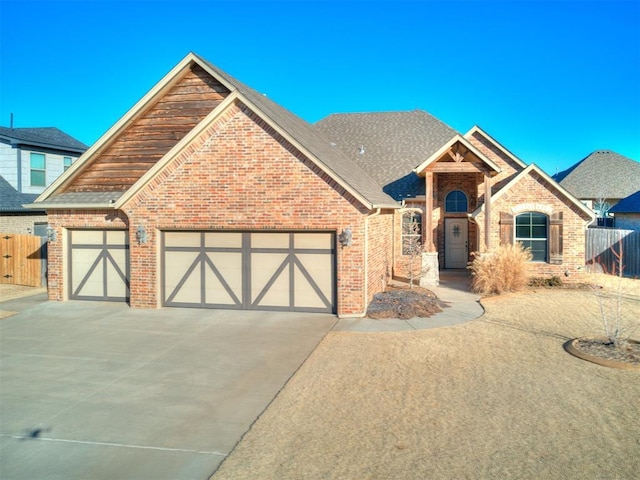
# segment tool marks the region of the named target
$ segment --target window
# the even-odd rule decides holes
[[[71,166],[72,162],[72,158],[70,157],[64,157],[63,159],[63,163],[64,171],[65,171]]]
[[[30,186],[46,186],[46,170],[45,155],[38,153],[30,153]]]
[[[402,219],[402,255],[414,255],[420,251],[422,247],[422,214],[418,212],[408,212],[403,214]]]
[[[547,216],[543,214],[534,212],[527,212],[517,216],[515,224],[516,229],[515,240],[523,244],[524,248],[530,248],[532,256],[532,261],[547,262],[548,222]]]
[[[468,203],[466,194],[460,190],[453,190],[446,195],[445,202],[445,212],[450,213],[463,213],[467,212],[468,208]]]
[[[33,234],[37,236],[43,237],[47,237],[47,233],[48,223],[45,223],[39,222],[34,224],[34,229]]]

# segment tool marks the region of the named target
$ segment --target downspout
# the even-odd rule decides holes
[[[364,263],[364,300],[363,304],[364,306],[364,310],[362,314],[362,317],[366,316],[367,307],[368,301],[368,241],[369,233],[368,231],[369,219],[380,215],[382,209],[378,207],[374,213],[365,217],[365,224],[364,247],[364,256],[365,254]]]

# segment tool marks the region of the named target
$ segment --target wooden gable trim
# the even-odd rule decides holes
[[[175,84],[186,70],[195,62],[209,73],[209,69],[196,55],[190,53],[182,60],[144,95],[139,101],[106,132],[80,157],[37,198],[35,202],[45,201],[57,190],[70,184],[90,163],[116,139],[121,132],[137,118],[144,113],[147,107],[155,100],[159,98]],[[226,86],[226,82],[221,82]]]
[[[524,169],[527,167],[527,164],[521,160],[507,149],[501,144],[491,136],[479,127],[480,126],[475,125],[463,136],[468,139],[473,136],[474,133],[478,133],[485,137],[489,141],[504,154],[513,161]]]
[[[421,164],[412,170],[422,177],[427,169],[434,172],[451,171],[453,170],[437,170],[429,166],[437,162],[445,155],[453,155],[454,162],[448,162],[459,165],[472,162],[455,161],[456,151],[451,149],[458,142],[463,145],[466,149],[480,160],[485,166],[479,169],[477,167],[468,171],[473,172],[485,172],[487,169],[497,173],[501,172],[501,168],[483,154],[466,139],[458,134],[457,134]]]
[[[207,128],[218,118],[225,113],[230,106],[237,102],[239,95],[237,92],[232,92],[208,115],[179,142],[136,182],[121,196],[115,204],[113,208],[120,209],[135,195],[146,186],[174,159],[186,148]]]

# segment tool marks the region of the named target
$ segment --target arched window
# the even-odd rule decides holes
[[[466,194],[460,190],[453,190],[446,195],[445,202],[445,212],[450,213],[463,213],[467,212],[468,208],[468,202]]]
[[[534,212],[526,212],[516,216],[515,223],[515,240],[523,244],[524,248],[530,248],[532,256],[532,261],[547,262],[548,240],[548,218],[545,214]]]

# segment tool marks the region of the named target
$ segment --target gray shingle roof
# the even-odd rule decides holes
[[[316,129],[322,132],[332,141],[336,148],[342,150],[347,156],[370,174],[383,188],[385,192],[397,200],[409,196],[424,195],[424,181],[412,171],[458,133],[458,132],[433,116],[422,110],[415,111],[342,114],[332,114],[315,124]]]
[[[116,201],[125,193],[123,192],[67,192],[63,193],[55,194],[40,203],[49,207],[53,208],[57,205],[107,205]]]
[[[613,207],[608,211],[611,213],[640,213],[640,190],[623,199],[619,202]]]
[[[89,147],[55,127],[33,128],[14,128],[0,127],[0,138],[4,138],[8,140],[13,144],[20,144],[36,146],[82,153]]]
[[[25,212],[33,213],[33,211],[23,208],[22,205],[32,203],[38,196],[38,194],[34,194],[20,193],[7,181],[0,175],[0,212],[12,213]]]
[[[596,199],[603,198],[610,199],[625,198],[640,189],[640,163],[612,151],[602,150],[592,153],[568,169],[553,176],[556,181],[576,197],[580,199]]]
[[[200,59],[212,70],[235,88],[276,124],[323,163],[338,177],[375,206],[398,206],[391,197],[384,193],[380,185],[364,170],[341,150],[333,147],[330,140],[318,129],[278,104],[222,71],[210,63]]]

